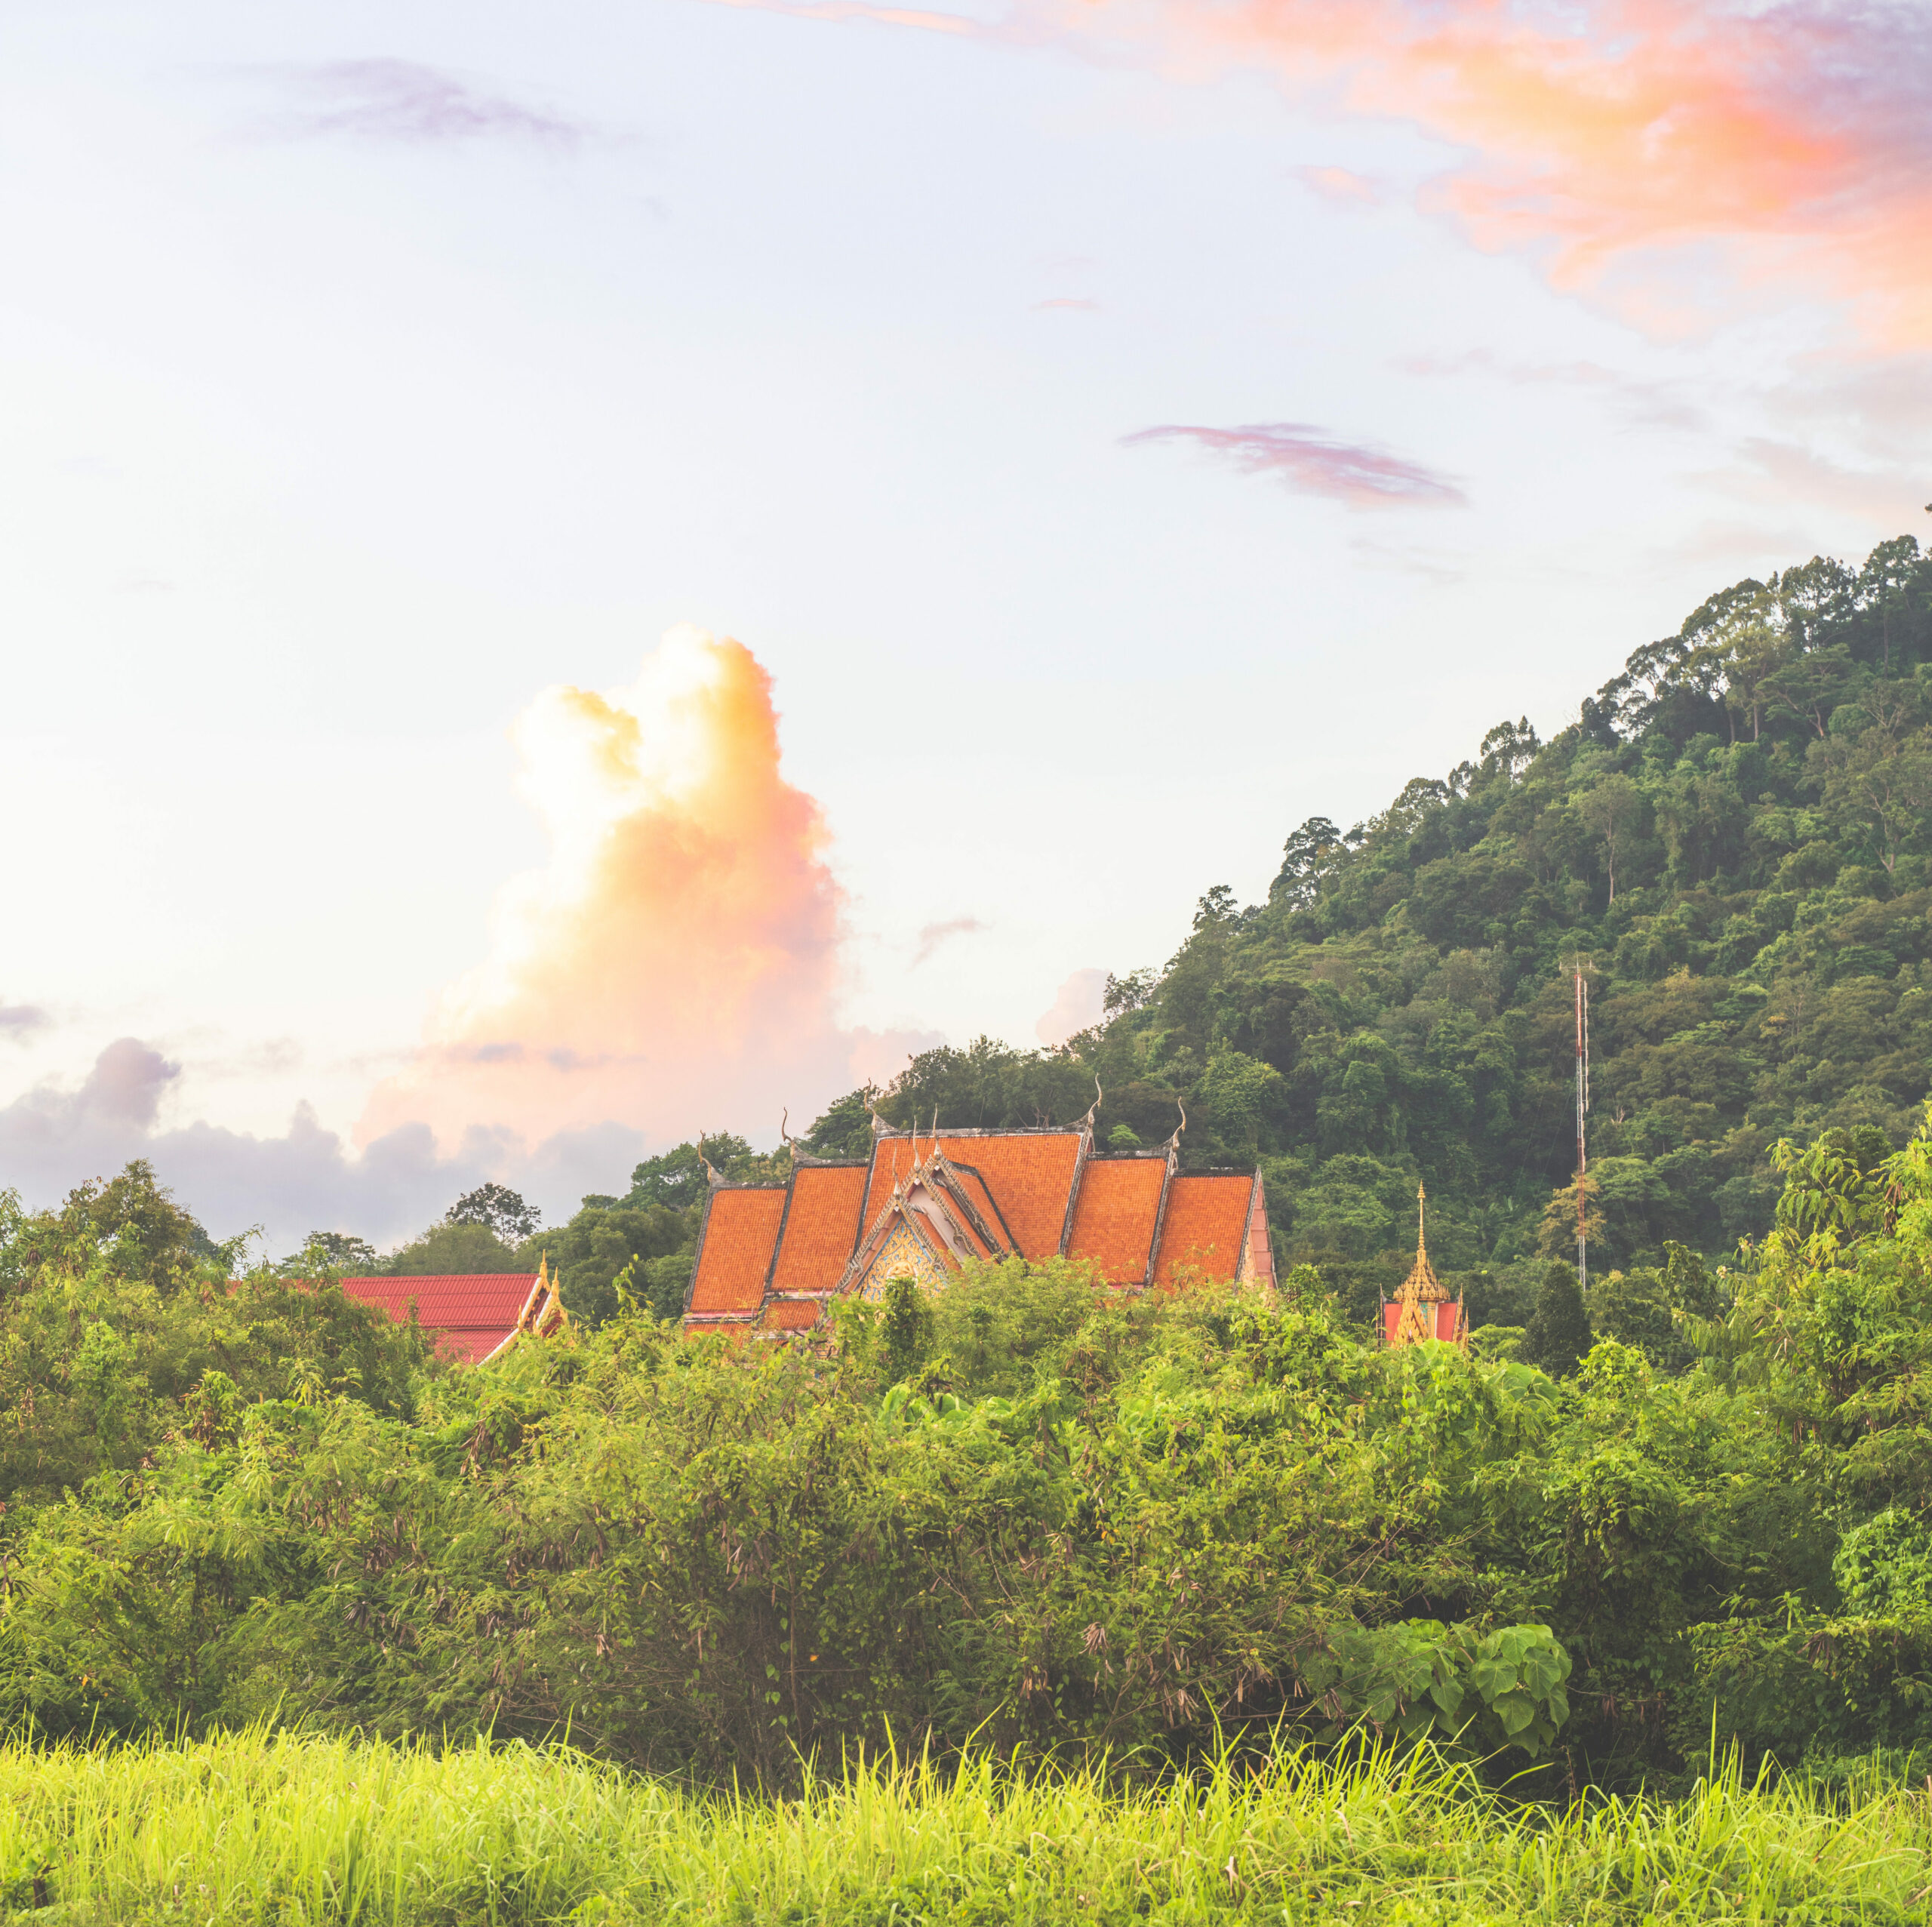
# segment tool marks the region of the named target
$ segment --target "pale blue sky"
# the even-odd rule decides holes
[[[134,1036],[174,1064],[153,1122],[217,1227],[352,1209],[285,1146],[272,1198],[221,1180],[199,1122],[278,1141],[299,1101],[338,1132],[416,1041],[431,997],[480,956],[491,893],[542,851],[512,787],[508,724],[543,685],[627,683],[662,631],[685,621],[742,639],[776,676],[788,776],[825,805],[851,908],[851,1020],[1026,1042],[1069,973],[1160,961],[1211,883],[1258,897],[1295,822],[1369,813],[1412,774],[1445,771],[1506,713],[1560,727],[1582,694],[1729,580],[1924,525],[1923,365],[1854,351],[1832,309],[1714,283],[1696,329],[1665,339],[1544,281],[1536,256],[1484,254],[1415,199],[1459,154],[1415,128],[1294,106],[1260,72],[1186,78],[1040,48],[712,5],[15,4],[0,13],[0,610],[8,663],[1,780],[15,907],[0,932],[0,1004],[45,1013],[0,1045],[0,1177],[42,1199],[150,1136],[140,1107],[77,1121],[66,1102],[110,1040]],[[1355,507],[1148,429],[1283,423],[1399,459],[1463,500]],[[433,1168],[345,1227],[387,1238],[448,1201]],[[566,1160],[534,1184],[554,1211],[601,1174]],[[960,808],[940,866],[918,860],[937,798]],[[692,1119],[770,1137],[773,1117]]]

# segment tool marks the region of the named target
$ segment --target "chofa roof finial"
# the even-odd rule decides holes
[[[1187,1123],[1184,1101],[1177,1096],[1177,1103],[1180,1114],[1179,1122],[1164,1148],[1170,1156],[1177,1156],[1182,1137]]]
[[[881,1119],[875,1102],[876,1087],[869,1082],[861,1094],[871,1119],[872,1134],[875,1140],[894,1134],[893,1127]]]
[[[1091,1134],[1096,1127],[1098,1112],[1103,1100],[1104,1094],[1100,1078],[1097,1073],[1094,1076],[1096,1097],[1094,1103],[1081,1121],[1078,1128]]]
[[[780,1131],[781,1142],[789,1153],[794,1165],[820,1164],[828,1162],[803,1149],[800,1143],[789,1134],[789,1107],[782,1112]]]

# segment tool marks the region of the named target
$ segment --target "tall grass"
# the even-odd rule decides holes
[[[1595,1802],[1567,1814],[1506,1805],[1459,1769],[1420,1756],[1340,1764],[1294,1754],[1257,1773],[1232,1762],[1189,1780],[1123,1791],[1094,1772],[1014,1773],[982,1760],[946,1766],[861,1764],[790,1800],[706,1796],[626,1776],[560,1747],[454,1750],[257,1732],[181,1746],[0,1750],[0,1917],[48,1922],[509,1923],[709,1922],[875,1927],[1075,1922],[1575,1922],[1715,1921],[1785,1923],[1920,1921],[1932,1882],[1932,1792],[1842,1789],[1828,1799],[1717,1774],[1681,1802]]]

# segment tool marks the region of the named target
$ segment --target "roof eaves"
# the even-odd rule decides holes
[[[702,1264],[711,1218],[715,1188],[707,1189],[691,1276],[688,1283],[683,1310],[684,1320],[688,1323],[694,1316],[691,1307],[697,1282]]]
[[[955,1199],[965,1213],[969,1223],[989,1249],[998,1250],[1002,1239],[1008,1253],[1017,1253],[1018,1246],[992,1187],[982,1171],[971,1165],[959,1164],[942,1156],[939,1175],[949,1196]],[[998,1224],[998,1236],[995,1235],[964,1191],[951,1176],[955,1171],[968,1173],[977,1181]]]
[[[798,1168],[796,1165],[786,1186],[786,1200],[768,1264],[760,1303],[760,1313],[772,1297],[772,1284],[782,1251],[795,1191]]]
[[[1081,1131],[1077,1125],[1003,1128],[992,1128],[943,1126],[937,1134],[938,1140],[1007,1137],[1026,1136],[1078,1136]],[[896,1131],[883,1134],[875,1143],[920,1137],[931,1139],[935,1136],[929,1125],[910,1131]]]
[[[1093,1139],[1091,1126],[1088,1125],[1078,1131],[1074,1171],[1071,1179],[1057,1255],[1064,1257],[1068,1251],[1087,1159],[1091,1151]]]
[[[1151,1288],[1158,1267],[1168,1208],[1179,1164],[1178,1146],[1171,1142],[1165,1152],[1164,1174],[1146,1266],[1140,1288],[1144,1291]]]

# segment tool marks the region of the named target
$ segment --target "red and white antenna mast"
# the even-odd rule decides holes
[[[1577,1181],[1577,1273],[1580,1293],[1587,1288],[1586,1214],[1586,1184],[1587,1161],[1585,1121],[1589,1103],[1588,1039],[1587,1027],[1588,990],[1579,958],[1575,968]]]

